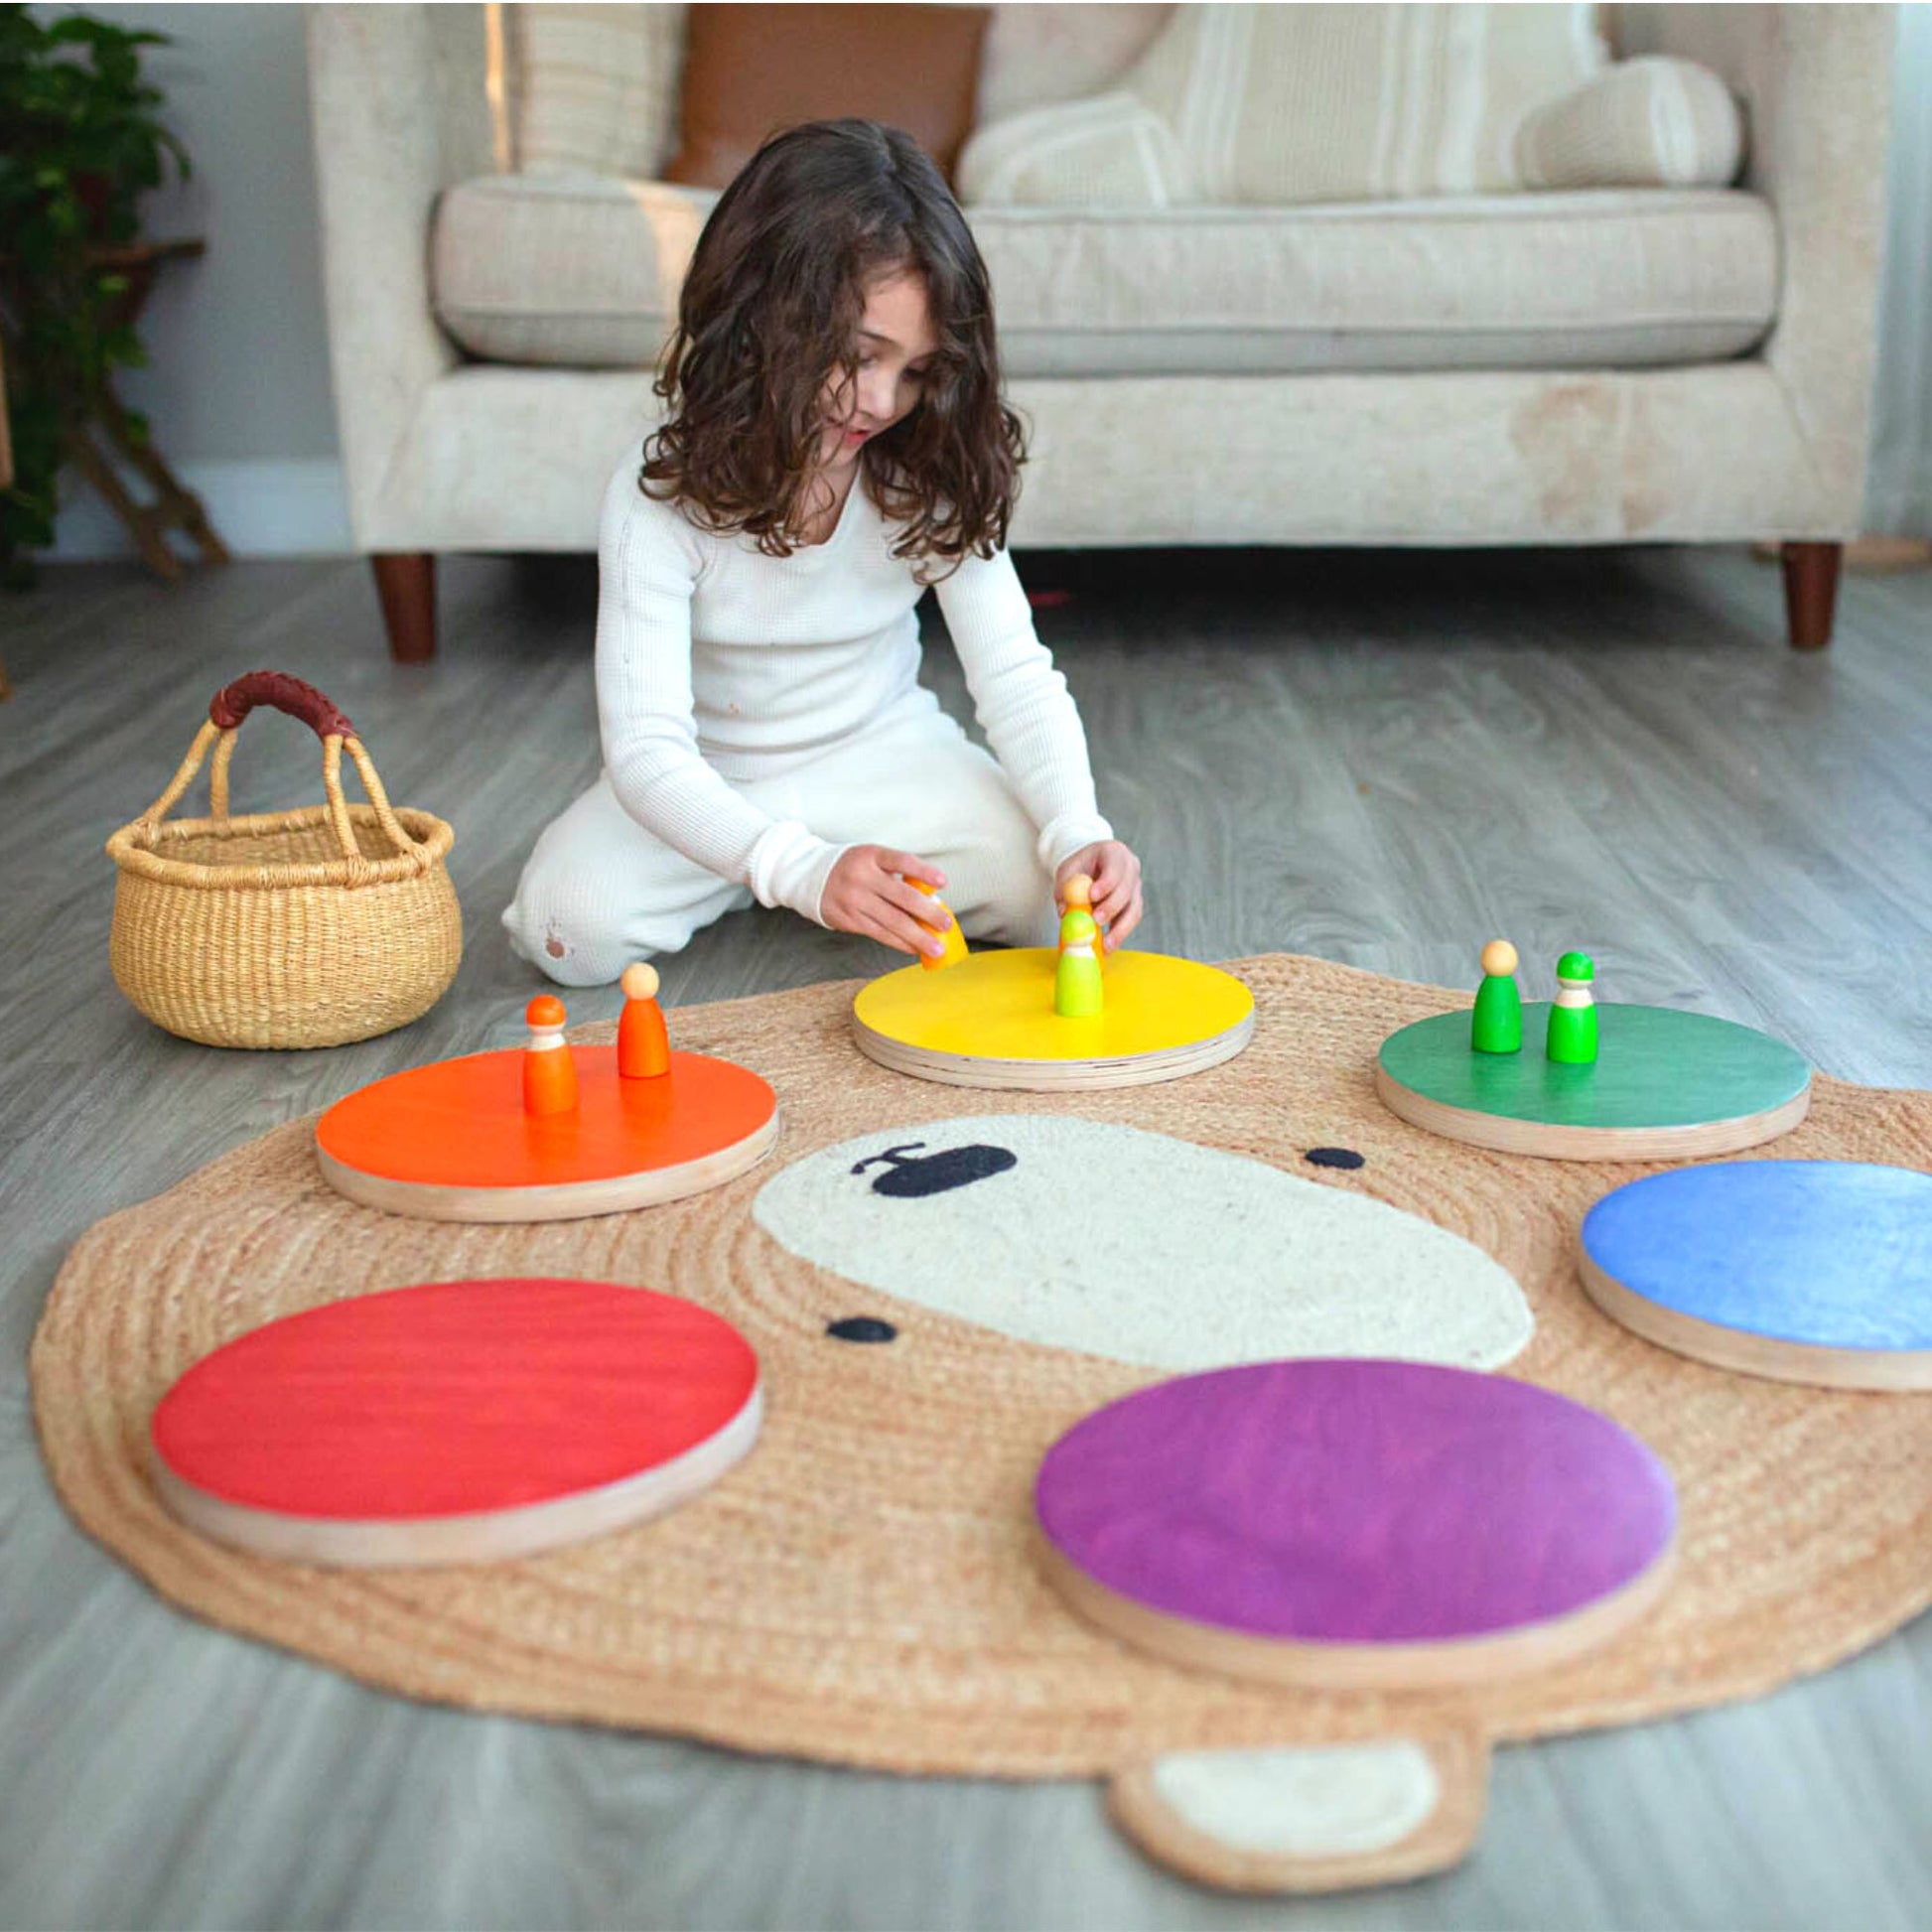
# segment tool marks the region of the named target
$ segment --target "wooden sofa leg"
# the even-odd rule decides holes
[[[1844,547],[1840,542],[1785,541],[1781,548],[1789,641],[1793,649],[1822,649],[1829,644],[1833,633],[1835,607]]]
[[[399,663],[419,663],[431,660],[436,647],[435,557],[433,553],[372,553],[370,558],[392,658]]]

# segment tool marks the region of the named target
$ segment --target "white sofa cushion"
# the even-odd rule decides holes
[[[1724,187],[1735,180],[1742,164],[1743,128],[1737,103],[1720,76],[1693,61],[1653,55],[1619,63],[1571,94],[1529,113],[1516,134],[1516,159],[1523,186],[1536,189],[1598,187]]]
[[[1529,109],[1573,91],[1607,62],[1592,8],[1586,5],[1248,5],[1211,3],[1180,7],[1140,61],[1099,100],[1049,105],[980,127],[962,155],[957,176],[965,202],[1017,206],[1108,203],[1131,206],[1308,203],[1480,193],[1516,187],[1514,134]]]
[[[1740,192],[1622,191],[1348,206],[1153,210],[972,209],[968,214],[993,278],[1004,360],[1010,376],[1261,372],[1317,369],[1626,366],[1712,360],[1743,351],[1763,336],[1775,312],[1779,258],[1775,219],[1764,201]],[[705,191],[594,178],[487,177],[444,195],[432,236],[436,312],[453,339],[480,359],[588,367],[639,367],[652,361],[671,326],[683,274],[714,196]]]
[[[547,1],[501,8],[505,99],[495,104],[506,118],[512,164],[526,172],[588,171],[648,179],[661,169],[677,145],[680,83],[688,10],[683,4],[568,4]],[[1119,4],[1106,0],[1070,5],[1030,1],[994,7],[980,66],[977,114],[986,121],[1043,103],[1080,97],[1107,88],[1146,52],[1173,10],[1172,4]]]
[[[459,345],[481,359],[578,367],[637,367],[652,363],[674,321],[678,295],[701,229],[719,196],[714,190],[580,174],[486,176],[461,184],[440,197],[431,233],[431,287],[437,317]]]
[[[1113,87],[1157,39],[1174,10],[1172,4],[1116,4],[1114,0],[1090,0],[1090,4],[1068,5],[1027,0],[1025,4],[995,5],[984,46],[977,98],[977,119],[986,123],[1049,102],[1080,98]]]
[[[1627,366],[1706,361],[1741,352],[1762,338],[1775,313],[1778,285],[1777,223],[1769,206],[1751,195],[1628,192],[1266,208],[1194,208],[1111,215],[1055,210],[979,209],[969,215],[993,277],[1004,361],[1014,375],[1262,372],[1337,369]]]
[[[550,3],[503,8],[503,42],[515,164],[525,172],[586,171],[641,178],[656,175],[677,145],[679,92],[685,33],[685,7],[677,5],[597,5]]]

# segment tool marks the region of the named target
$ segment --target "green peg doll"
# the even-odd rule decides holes
[[[1478,1052],[1505,1054],[1520,1050],[1523,1034],[1521,997],[1513,976],[1518,966],[1518,952],[1507,940],[1497,939],[1485,946],[1479,959],[1485,977],[1475,999],[1472,1019],[1471,1047]]]
[[[1598,1049],[1598,1023],[1592,991],[1594,972],[1592,959],[1580,951],[1564,953],[1557,965],[1559,992],[1550,1012],[1546,1051],[1550,1061],[1565,1064],[1590,1064],[1596,1060]]]
[[[1060,930],[1060,951],[1055,974],[1054,1007],[1057,1016],[1069,1018],[1097,1017],[1103,1012],[1104,997],[1102,967],[1095,951],[1099,929],[1091,912],[1076,905],[1068,907],[1062,918]]]

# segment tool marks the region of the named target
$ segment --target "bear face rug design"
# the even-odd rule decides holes
[[[1141,1128],[1041,1114],[973,1116],[845,1142],[792,1163],[759,1190],[754,1218],[785,1248],[823,1271],[1019,1339],[1176,1373],[1290,1356],[1358,1354],[1493,1369],[1519,1353],[1532,1332],[1529,1305],[1508,1272],[1472,1243],[1376,1200]]]
[[[282,1127],[82,1236],[61,1272],[33,1347],[35,1410],[53,1481],[81,1525],[185,1609],[410,1697],[702,1737],[737,1747],[921,1773],[1106,1779],[1111,1816],[1156,1858],[1220,1885],[1315,1889],[1411,1875],[1453,1862],[1478,1829],[1492,1744],[1745,1698],[1851,1655],[1927,1604],[1932,1396],[1841,1393],[1732,1376],[1657,1349],[1598,1313],[1578,1281],[1578,1226],[1594,1200],[1645,1169],[1535,1161],[1462,1147],[1405,1126],[1374,1098],[1374,1054],[1390,1031],[1468,997],[1278,954],[1233,966],[1257,995],[1257,1034],[1238,1059],[1180,1083],[1070,1097],[1003,1096],[999,1116],[959,1114],[959,1094],[866,1063],[849,1041],[850,983],[678,1012],[679,1044],[749,1064],[779,1090],[785,1135],[766,1166],[710,1194],[640,1212],[570,1223],[464,1227],[390,1218],[338,1197],[316,1172],[312,1121]],[[1076,1617],[1041,1576],[1031,1491],[1045,1449],[1076,1421],[1179,1367],[1117,1310],[1106,1347],[1085,1331],[1004,1332],[987,1308],[853,1255],[845,1231],[769,1231],[779,1203],[819,1166],[876,1210],[940,1208],[956,1277],[972,1270],[970,1201],[1030,1185],[1039,1146],[1098,1150],[1126,1130],[1150,1163],[1226,1159],[1248,1203],[1288,1180],[1440,1229],[1473,1298],[1449,1354],[1577,1398],[1633,1432],[1664,1460],[1682,1501],[1677,1576],[1654,1611],[1596,1652],[1543,1673],[1449,1693],[1307,1693],[1184,1670],[1130,1650]],[[273,1563],[201,1540],[162,1510],[145,1460],[148,1417],[175,1377],[222,1342],[301,1308],[416,1281],[517,1275],[580,1277],[661,1289],[717,1310],[752,1340],[769,1391],[763,1440],[716,1488],[667,1517],[568,1549],[500,1565],[374,1575]],[[1810,1116],[1775,1154],[1932,1169],[1932,1095],[1860,1089],[1820,1077]],[[1065,1182],[1060,1226],[1103,1224],[1115,1201],[1105,1173]]]

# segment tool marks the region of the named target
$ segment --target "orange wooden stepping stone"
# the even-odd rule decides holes
[[[516,1557],[628,1526],[672,1507],[711,1485],[755,1446],[763,1413],[759,1366],[750,1342],[725,1318],[677,1297],[620,1285],[556,1279],[450,1281],[360,1296],[286,1317],[231,1341],[186,1372],[156,1407],[151,1426],[154,1474],[163,1503],[196,1531],[265,1556],[330,1565],[386,1566],[469,1563]]]
[[[524,1048],[509,1048],[438,1062],[385,1077],[346,1097],[326,1112],[317,1126],[318,1155],[325,1178],[352,1201],[396,1213],[437,1220],[484,1222],[566,1219],[634,1209],[682,1197],[729,1181],[756,1165],[778,1137],[777,1103],[771,1086],[751,1070],[712,1056],[673,1050],[668,1075],[650,1079],[620,1078],[617,1047],[574,1045],[579,1104],[567,1113],[529,1115],[523,1101]]]

